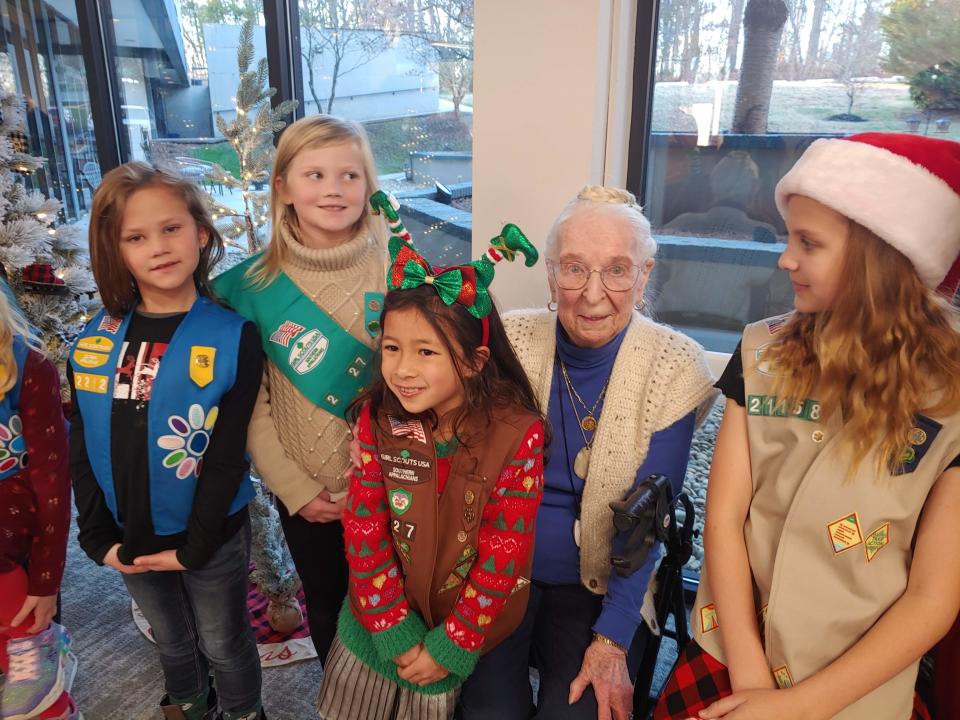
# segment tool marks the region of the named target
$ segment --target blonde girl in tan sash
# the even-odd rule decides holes
[[[378,333],[387,259],[382,221],[371,222],[366,199],[377,190],[376,170],[366,132],[356,123],[323,114],[302,119],[282,132],[271,177],[272,240],[266,250],[215,279],[215,291],[237,311],[257,324],[267,361],[260,394],[250,423],[248,447],[258,472],[278,499],[282,527],[304,589],[311,635],[320,660],[324,660],[334,637],[337,615],[348,587],[342,524],[351,431],[342,414],[367,378]]]
[[[795,313],[751,324],[718,385],[728,399],[718,438],[707,498],[704,571],[692,619],[695,640],[685,650],[656,710],[655,718],[905,720],[930,717],[914,691],[919,659],[951,628],[960,607],[960,542],[956,530],[960,504],[960,338],[955,311],[949,305],[960,279],[960,143],[906,135],[873,133],[815,142],[777,186],[776,199],[790,234],[778,266],[789,274],[795,290]]]

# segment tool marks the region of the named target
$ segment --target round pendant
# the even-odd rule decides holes
[[[589,468],[590,458],[590,448],[585,446],[576,455],[573,466],[574,472],[581,480],[586,480]]]
[[[578,517],[575,521],[573,528],[573,535],[576,546],[579,548],[581,544],[581,527],[580,520]]]
[[[589,432],[593,432],[597,427],[597,421],[592,415],[588,414],[581,421],[581,426],[585,431]]]

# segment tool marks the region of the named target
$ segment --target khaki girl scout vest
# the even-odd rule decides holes
[[[489,425],[482,425],[483,417],[472,417],[466,434],[470,447],[462,444],[453,457],[450,473],[442,495],[437,492],[437,459],[429,424],[414,420],[403,422],[380,413],[373,428],[376,439],[390,514],[392,535],[405,578],[404,590],[411,607],[421,615],[428,628],[441,624],[452,611],[467,573],[477,557],[479,528],[482,512],[502,470],[514,457],[527,429],[538,417],[530,413],[508,409],[496,409]],[[486,653],[513,631],[522,619],[528,599],[532,552],[520,570],[511,597],[486,631],[482,652]],[[350,601],[358,608],[351,585]],[[532,523],[527,532],[535,532]],[[394,434],[402,426],[402,434]]]
[[[782,316],[746,326],[742,346],[753,497],[744,528],[765,652],[777,685],[784,688],[801,681],[827,666],[861,638],[906,589],[912,553],[911,545],[920,512],[935,481],[960,452],[960,423],[953,417],[916,417],[902,474],[877,477],[875,457],[868,454],[853,477],[845,474],[850,462],[836,441],[842,423],[837,413],[824,424],[816,396],[785,409],[771,393],[772,377],[759,356],[788,317]],[[911,718],[917,662],[834,717],[843,720],[906,720]],[[705,569],[691,618],[697,643],[721,662],[725,662],[722,644],[723,618],[716,613]]]

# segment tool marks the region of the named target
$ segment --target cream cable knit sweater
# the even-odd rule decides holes
[[[652,434],[669,426],[696,409],[698,425],[709,410],[716,396],[712,378],[701,347],[692,340],[669,328],[635,314],[613,365],[606,397],[591,451],[591,462],[582,499],[580,561],[581,582],[594,594],[606,594],[614,529],[609,503],[623,498],[634,482],[636,474],[646,455]],[[556,314],[543,310],[523,310],[509,313],[503,318],[507,334],[529,378],[543,410],[547,410],[556,352]]]
[[[290,514],[295,514],[324,489],[334,492],[346,490],[343,474],[349,464],[350,430],[346,422],[316,406],[304,397],[272,362],[268,360],[261,388],[248,430],[248,448],[256,468],[271,489],[281,500]],[[380,244],[361,235],[337,247],[329,249],[305,248],[286,227],[282,239],[290,250],[282,269],[301,290],[354,337],[373,348],[376,341],[366,331],[364,319],[364,293],[370,291],[385,292],[386,252]]]

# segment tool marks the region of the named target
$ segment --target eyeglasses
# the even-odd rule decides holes
[[[624,292],[634,288],[638,279],[641,267],[636,265],[618,263],[601,269],[591,269],[579,262],[565,263],[549,262],[555,281],[560,288],[566,290],[578,290],[585,287],[593,273],[599,273],[602,284],[607,290],[615,292]]]

